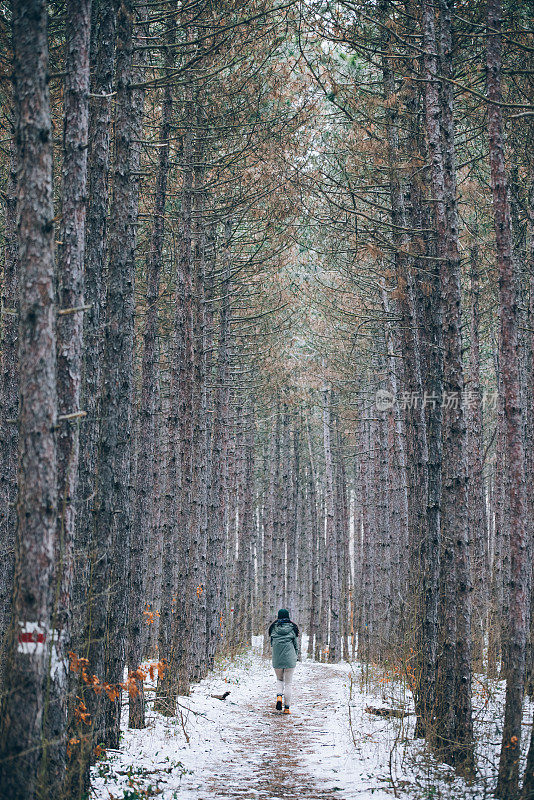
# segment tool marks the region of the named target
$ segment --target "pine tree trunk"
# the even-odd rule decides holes
[[[197,575],[195,581],[193,601],[195,605],[195,617],[201,622],[195,638],[193,676],[195,680],[199,680],[204,676],[206,669],[207,631],[206,620],[207,607],[206,598],[208,521],[209,474],[209,449],[207,368],[208,332],[207,328],[206,277],[207,236],[205,220],[205,212],[206,192],[204,186],[204,163],[206,158],[204,140],[206,139],[205,120],[197,108],[197,122],[200,132],[198,139],[195,173],[195,214],[196,218],[195,233],[196,238],[195,301],[196,325],[195,323],[196,353],[197,412],[197,446],[196,481],[198,497],[197,504],[199,547]]]
[[[254,497],[255,493],[254,476],[255,416],[254,412],[253,399],[251,399],[246,418],[246,428],[244,445],[245,451],[243,513],[243,527],[247,561],[245,565],[245,587],[244,596],[245,600],[242,623],[242,638],[243,646],[252,646],[253,624],[254,577]]]
[[[275,469],[276,445],[278,426],[278,415],[275,411],[272,417],[271,428],[269,434],[269,453],[267,461],[268,478],[266,490],[264,517],[263,558],[262,566],[263,574],[263,617],[262,621],[263,631],[263,654],[267,655],[269,651],[269,644],[268,628],[273,616],[273,608],[274,598],[272,594],[273,556],[274,516]]]
[[[434,745],[438,755],[468,776],[473,770],[471,699],[470,623],[471,608],[467,516],[466,426],[463,410],[463,381],[461,347],[461,299],[453,119],[453,100],[450,84],[442,81],[440,93],[437,77],[440,67],[445,75],[450,75],[451,28],[450,11],[447,0],[440,0],[440,38],[441,62],[438,62],[433,0],[426,0],[423,10],[423,27],[425,50],[426,133],[431,167],[431,181],[438,254],[441,258],[440,277],[443,318],[443,472],[441,525],[443,541],[441,616],[441,641],[443,649],[439,664],[439,674]]]
[[[60,417],[80,414],[84,289],[84,275],[87,165],[87,148],[89,104],[89,68],[91,0],[69,0],[66,7],[67,19],[66,73],[64,91],[64,111],[61,243],[58,250],[58,298],[60,309],[57,326],[57,377],[58,409]],[[76,501],[78,488],[79,434],[80,419],[75,417],[70,421],[60,421],[57,440],[58,454],[58,526],[56,546],[54,584],[54,630],[55,666],[48,689],[48,711],[44,732],[45,740],[54,743],[43,752],[42,775],[51,793],[60,795],[65,776],[67,718],[68,654],[71,649],[71,615]]]
[[[228,465],[229,377],[230,326],[231,318],[231,252],[232,220],[226,220],[224,234],[222,298],[220,315],[216,381],[212,438],[212,478],[210,486],[209,517],[211,521],[208,532],[207,591],[207,668],[212,667],[223,629],[223,621],[222,617],[225,599],[223,583],[224,579],[224,556],[226,549],[227,511],[227,493]]]
[[[389,390],[393,399],[393,405],[389,411],[388,450],[392,454],[391,477],[391,499],[389,528],[393,531],[392,545],[391,590],[392,602],[398,621],[395,632],[395,622],[392,627],[393,644],[400,649],[406,635],[404,601],[405,590],[403,573],[405,566],[402,556],[404,542],[407,544],[409,521],[405,436],[402,424],[402,417],[399,405],[399,384],[396,363],[396,343],[389,319],[386,319],[386,329],[385,333],[388,359],[388,376]],[[386,315],[390,314],[390,305],[385,283],[381,282],[382,305]],[[439,557],[439,544],[436,550]]]
[[[92,565],[99,560],[98,541],[92,541],[93,534],[95,478],[98,438],[99,397],[101,388],[102,310],[104,297],[103,274],[107,238],[108,188],[110,148],[111,98],[115,58],[116,14],[114,4],[98,0],[93,0],[91,59],[94,69],[91,79],[91,95],[89,103],[88,164],[84,288],[84,300],[87,307],[83,316],[84,329],[83,334],[84,348],[82,370],[81,404],[86,414],[80,435],[79,485],[76,520],[75,600],[81,609],[74,614],[82,616],[85,597],[88,592],[87,619],[93,619],[94,606],[89,589],[93,585],[89,577]],[[91,634],[89,629],[78,637],[85,648],[90,646]],[[80,628],[86,621],[80,616]]]
[[[146,268],[147,280],[145,325],[143,335],[143,349],[138,456],[135,480],[135,509],[133,518],[130,575],[131,597],[129,615],[128,665],[130,672],[135,672],[142,662],[145,624],[143,614],[146,596],[148,548],[155,509],[154,496],[155,428],[157,387],[159,376],[158,306],[164,235],[165,210],[169,165],[170,137],[172,106],[172,85],[169,80],[164,88],[159,135],[158,163],[151,238]],[[143,728],[145,724],[145,710],[143,680],[136,679],[137,691],[130,696],[129,707],[129,728]],[[174,60],[173,47],[176,27],[175,10],[171,9],[166,23],[164,72],[165,78],[172,68]]]
[[[311,574],[310,598],[308,632],[308,658],[318,658],[318,650],[317,643],[320,637],[319,627],[321,592],[320,577],[321,573],[320,566],[320,531],[319,508],[317,494],[317,479],[314,460],[309,420],[307,414],[305,422],[308,453],[309,457],[308,504],[310,513],[311,561],[310,569]]]
[[[507,176],[505,168],[501,103],[501,35],[502,13],[500,0],[488,0],[487,82],[489,100],[488,113],[489,145],[499,287],[500,324],[500,365],[506,429],[506,445],[510,485],[510,540],[511,566],[508,627],[508,661],[505,712],[496,796],[507,800],[517,796],[523,696],[525,675],[525,656],[529,599],[527,595],[528,577],[527,506],[522,412],[520,400],[520,383],[517,354],[518,338],[518,313],[517,280],[513,266],[510,211]]]
[[[499,675],[499,667],[505,665],[505,658],[504,651],[506,626],[502,620],[507,618],[504,587],[505,581],[505,573],[510,571],[506,566],[509,548],[509,516],[507,512],[506,487],[508,471],[506,457],[504,414],[504,408],[502,400],[502,392],[500,392],[497,420],[497,437],[494,472],[494,539],[490,603],[488,627],[488,675],[496,679]]]
[[[361,493],[362,505],[362,551],[361,574],[361,590],[360,595],[361,601],[359,634],[358,639],[358,659],[368,663],[372,660],[373,618],[373,562],[374,532],[371,513],[373,506],[372,490],[373,472],[371,445],[372,439],[370,421],[361,419],[360,447],[362,451],[362,489]]]
[[[185,695],[189,693],[191,630],[191,582],[190,560],[195,554],[190,552],[194,522],[193,505],[193,404],[194,360],[193,315],[193,271],[192,234],[193,172],[193,121],[194,117],[191,85],[189,79],[186,84],[184,105],[186,130],[183,140],[182,160],[183,166],[183,184],[181,196],[181,246],[179,258],[177,279],[182,291],[183,317],[183,356],[180,367],[179,398],[179,414],[181,457],[181,499],[179,513],[179,536],[180,546],[178,591],[174,625],[173,647],[179,660],[178,692]],[[189,27],[186,34],[189,38],[191,34]]]
[[[336,526],[338,534],[337,542],[338,548],[338,570],[340,590],[340,616],[341,642],[342,646],[340,655],[344,660],[349,661],[348,635],[349,621],[348,615],[349,609],[350,581],[349,552],[349,515],[343,441],[337,413],[335,418],[336,440]]]
[[[376,514],[377,519],[376,532],[376,578],[374,596],[375,623],[375,640],[376,654],[380,663],[386,660],[389,637],[388,630],[388,622],[391,611],[390,606],[389,587],[390,552],[387,519],[388,515],[387,498],[387,476],[386,417],[382,412],[376,424],[376,439],[374,443],[374,448],[376,453],[375,480]]]
[[[291,465],[290,500],[290,507],[288,515],[287,540],[287,606],[292,619],[298,620],[300,616],[297,601],[298,596],[297,587],[298,551],[299,538],[298,523],[298,512],[299,474],[300,470],[299,463],[299,443],[298,430],[297,426],[292,426],[293,432],[293,441]]]
[[[527,418],[525,448],[526,464],[526,478],[527,486],[532,486],[534,482],[534,167],[531,167],[531,175],[528,200],[527,242],[526,261],[528,266],[529,286],[529,295],[528,314],[526,326],[530,331],[530,335],[528,343],[527,385],[527,399],[526,404]],[[527,672],[526,691],[531,699],[534,695],[534,604],[532,600],[532,587],[534,583],[534,564],[531,574],[530,590],[531,590],[529,634],[528,638],[529,642],[527,664]],[[531,491],[528,495],[530,528],[531,532],[534,518],[534,498]],[[533,547],[534,533],[529,536],[531,549]]]
[[[105,542],[98,538],[95,523],[96,466],[99,430],[99,398],[101,386],[103,275],[107,230],[111,103],[115,54],[116,11],[112,3],[93,0],[91,53],[96,48],[89,106],[88,160],[84,287],[84,301],[87,307],[84,314],[81,405],[86,414],[81,428],[79,464],[79,481],[76,512],[73,623],[73,651],[89,660],[88,672],[102,679],[104,671],[103,650],[107,611],[108,549]],[[72,796],[77,797],[88,791],[90,759],[99,729],[100,697],[84,683],[80,676],[72,676],[72,694],[83,702],[91,719],[90,727],[74,716],[74,709],[70,711],[70,739],[79,739],[79,745],[71,745],[67,779]]]
[[[321,592],[319,617],[315,647],[316,654],[315,659],[319,661],[326,661],[328,654],[329,624],[330,606],[330,586],[328,576],[328,553],[325,536],[325,499],[324,476],[321,476],[319,511],[318,516],[319,522],[318,556],[320,575],[320,588]]]
[[[182,356],[182,307],[180,286],[176,285],[174,297],[174,321],[168,360],[169,379],[168,383],[169,393],[162,398],[166,423],[165,428],[167,441],[166,452],[165,501],[163,515],[162,544],[162,577],[158,641],[158,654],[165,667],[163,673],[158,675],[158,680],[154,710],[170,716],[174,715],[176,708],[175,696],[177,663],[177,655],[173,646],[173,635],[178,585],[178,576],[177,553],[179,553],[179,531],[178,524],[180,496],[181,492],[180,443],[178,419],[179,415],[179,372]],[[162,383],[162,391],[166,388]]]
[[[115,687],[122,682],[126,656],[129,602],[129,575],[132,513],[130,488],[132,448],[131,434],[132,422],[135,290],[135,260],[137,236],[138,178],[144,90],[131,88],[140,75],[133,67],[134,29],[134,8],[131,2],[120,3],[117,18],[117,90],[114,125],[114,164],[109,232],[109,257],[106,308],[106,330],[103,359],[100,441],[99,446],[96,531],[101,541],[109,543],[111,556],[106,637],[105,680]],[[114,700],[104,699],[105,715],[104,739],[108,747],[118,748],[120,727],[121,694]],[[146,17],[146,6],[139,12]]]
[[[282,607],[284,600],[285,558],[285,551],[284,530],[283,526],[285,509],[285,494],[287,483],[287,478],[284,473],[285,467],[285,447],[287,435],[285,431],[286,418],[279,404],[278,409],[278,415],[280,419],[279,426],[277,433],[274,469],[273,532],[273,549],[272,596],[274,604],[273,611],[274,615]]]
[[[57,525],[57,457],[55,429],[57,416],[55,349],[56,345],[54,291],[54,236],[52,188],[52,131],[47,83],[48,59],[46,3],[41,0],[15,0],[12,5],[14,62],[13,67],[17,154],[17,230],[19,277],[19,375],[20,383],[18,501],[12,622],[9,633],[0,729],[0,796],[15,800],[33,800],[38,790],[38,768],[42,743],[41,731],[45,706],[45,690],[52,633],[52,583]]]
[[[14,536],[16,524],[16,511],[19,385],[18,378],[18,248],[16,224],[17,164],[17,145],[14,131],[10,149],[9,172],[5,193],[5,245],[1,305],[1,336],[2,346],[0,356],[0,440],[3,444],[0,453],[0,631],[0,693],[4,677],[5,655],[11,610],[14,562]]]
[[[340,609],[338,559],[338,549],[337,532],[335,524],[334,499],[334,484],[333,463],[331,441],[331,389],[326,386],[323,390],[323,437],[325,460],[325,499],[326,521],[326,546],[328,554],[328,572],[330,593],[330,629],[328,653],[328,661],[334,663],[340,660]]]
[[[412,645],[416,652],[415,668],[416,674],[415,702],[417,719],[415,736],[424,736],[434,714],[436,673],[438,584],[440,545],[440,470],[439,446],[441,435],[439,402],[431,411],[432,430],[428,432],[422,400],[424,390],[422,377],[420,332],[422,328],[415,300],[413,261],[407,254],[410,249],[410,240],[406,232],[409,226],[409,202],[413,207],[412,216],[416,216],[419,175],[414,175],[407,186],[403,186],[396,166],[402,157],[396,106],[394,102],[387,102],[387,121],[388,167],[394,231],[398,305],[401,318],[400,337],[404,368],[404,387],[408,396],[417,399],[407,404],[405,424],[406,438],[408,541],[410,555],[408,571],[408,604],[405,612],[408,627],[414,627],[414,620],[421,620],[419,635]],[[383,57],[382,66],[385,99],[390,101],[397,92],[390,60]],[[414,121],[418,118],[418,97],[413,91],[408,106]],[[418,131],[412,130],[406,147],[417,148]],[[390,47],[390,38],[383,29],[384,52]],[[434,332],[440,329],[439,318],[434,319],[430,330]],[[439,371],[431,375],[434,381],[433,390],[439,386]],[[422,582],[418,573],[418,566],[422,564]],[[380,8],[383,14],[388,5],[385,1]],[[433,438],[429,443],[428,434]]]
[[[164,392],[168,395],[168,370],[164,371],[161,365],[162,355],[160,355],[159,382],[156,386],[156,412],[154,450],[155,448],[153,479],[154,493],[154,513],[150,528],[150,537],[147,591],[147,603],[149,607],[147,620],[148,628],[145,644],[145,656],[154,659],[158,651],[159,623],[161,604],[161,593],[162,587],[164,531],[166,520],[165,513],[167,498],[167,464],[168,444],[166,436],[166,422],[168,414],[167,401],[163,401],[162,396]],[[160,354],[168,352],[167,342],[161,342],[160,346]]]
[[[474,240],[470,252],[470,278],[471,300],[470,333],[468,426],[469,448],[469,525],[473,539],[473,582],[474,586],[473,653],[474,670],[482,671],[484,643],[487,626],[488,590],[487,592],[489,570],[483,465],[482,460],[483,442],[482,395],[480,384],[479,308],[478,249],[478,226],[473,231]]]

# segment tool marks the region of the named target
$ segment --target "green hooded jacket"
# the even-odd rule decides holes
[[[296,667],[298,644],[297,646],[298,627],[288,619],[280,619],[273,622],[269,629],[272,651],[272,666],[276,669],[290,669]]]

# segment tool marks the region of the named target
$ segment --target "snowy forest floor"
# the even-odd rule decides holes
[[[285,716],[274,709],[276,686],[269,660],[261,657],[261,639],[256,636],[253,648],[235,659],[221,661],[214,672],[193,688],[190,696],[180,698],[180,715],[171,719],[149,711],[145,730],[127,730],[127,708],[124,719],[121,751],[111,751],[93,768],[91,800],[128,800],[156,796],[166,800],[207,800],[211,798],[254,798],[258,800],[353,800],[371,797],[381,800],[395,796],[430,800],[491,797],[501,731],[497,720],[502,719],[502,685],[475,682],[475,723],[479,776],[470,787],[447,767],[436,763],[420,741],[413,741],[413,715],[388,720],[365,711],[369,707],[387,707],[412,711],[411,699],[404,682],[358,664],[321,664],[305,659],[296,666],[291,716]],[[210,696],[231,690],[226,702]],[[527,701],[525,724],[530,721],[533,705]]]

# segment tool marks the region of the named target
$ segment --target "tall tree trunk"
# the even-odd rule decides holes
[[[531,335],[531,352],[529,396],[528,400],[530,413],[530,436],[533,436],[534,418],[534,333],[533,329],[534,315],[534,180],[531,180],[529,196],[528,215],[528,247],[527,256],[529,272],[530,291],[529,316]],[[524,779],[521,796],[522,800],[532,800],[534,796],[534,725],[531,731],[531,736],[525,769]],[[527,484],[531,485],[534,467],[534,455],[530,452],[529,457]],[[531,659],[532,661],[534,615],[531,598],[530,621],[530,637]],[[530,518],[532,521],[532,510],[534,503],[531,491],[530,496]],[[534,679],[531,671],[529,684],[533,683]],[[532,697],[532,684],[529,689]],[[532,670],[532,663],[529,668]],[[534,169],[532,174],[534,178]]]
[[[340,595],[338,561],[338,537],[335,522],[334,499],[334,479],[331,440],[331,390],[327,385],[323,390],[323,438],[325,458],[325,493],[326,515],[326,545],[328,553],[328,568],[330,591],[330,630],[328,656],[328,661],[335,663],[340,660]]]
[[[503,138],[501,76],[501,37],[502,13],[500,0],[489,0],[487,8],[488,41],[487,49],[488,122],[491,177],[499,286],[500,336],[500,368],[505,415],[507,460],[510,479],[510,541],[511,563],[508,628],[508,661],[505,712],[496,796],[504,799],[517,797],[523,695],[525,675],[525,655],[529,599],[527,593],[528,580],[527,503],[525,476],[525,463],[518,355],[518,313],[517,279],[513,264],[511,222]]]
[[[110,575],[106,639],[105,682],[116,686],[122,682],[126,655],[129,601],[129,575],[131,527],[131,425],[132,421],[135,288],[135,260],[137,236],[138,177],[144,90],[131,88],[139,76],[138,70],[133,68],[134,32],[135,17],[133,2],[121,2],[117,14],[117,91],[114,122],[115,142],[110,219],[108,281],[106,308],[106,328],[103,359],[101,421],[98,467],[97,508],[96,530],[100,539],[109,543],[112,557]],[[106,715],[104,737],[107,747],[118,747],[120,726],[121,694],[114,700],[103,699]],[[140,12],[146,19],[146,6]]]
[[[135,513],[133,519],[130,574],[131,597],[130,601],[128,663],[130,672],[134,673],[140,665],[143,655],[145,625],[143,615],[146,593],[146,576],[148,547],[155,508],[154,501],[155,426],[157,388],[159,374],[158,307],[164,236],[165,210],[169,166],[170,136],[172,109],[172,86],[168,76],[174,62],[173,44],[175,40],[176,23],[175,2],[167,18],[165,36],[164,76],[168,79],[163,94],[161,117],[158,141],[158,162],[151,237],[146,267],[147,279],[145,325],[143,335],[143,350],[138,457],[135,480]],[[145,724],[144,714],[145,710],[143,680],[136,679],[137,691],[131,695],[129,705],[129,728],[143,728]]]
[[[181,196],[181,246],[179,258],[177,279],[182,291],[183,317],[183,356],[180,366],[179,399],[180,406],[179,413],[181,455],[181,488],[179,516],[179,529],[180,544],[178,597],[174,622],[173,646],[179,659],[178,692],[185,695],[189,693],[192,618],[191,577],[193,562],[197,555],[192,549],[193,542],[192,538],[195,521],[193,504],[194,492],[193,482],[194,478],[193,462],[194,454],[194,400],[193,391],[194,377],[193,290],[192,214],[193,194],[193,161],[194,155],[193,124],[194,116],[192,87],[189,79],[185,87],[184,113],[185,117],[185,131],[183,139],[182,159],[183,181]],[[186,33],[187,38],[192,34],[189,27]]]
[[[57,527],[57,454],[55,429],[57,417],[56,374],[55,354],[56,346],[54,288],[54,236],[52,188],[52,133],[47,77],[48,70],[47,19],[46,3],[41,0],[14,0],[12,7],[13,20],[14,84],[17,154],[17,232],[20,284],[19,307],[19,374],[20,378],[18,500],[12,623],[9,633],[0,733],[0,795],[15,800],[32,800],[38,791],[37,775],[42,743],[41,728],[46,712],[45,686],[49,667],[53,599],[51,590]]]
[[[409,515],[405,437],[399,405],[399,383],[396,364],[396,342],[390,321],[387,317],[385,334],[388,360],[388,378],[389,390],[393,399],[393,404],[389,411],[389,437],[388,444],[389,452],[393,454],[392,475],[391,475],[393,495],[390,512],[390,524],[396,531],[392,544],[392,602],[398,613],[398,631],[392,633],[395,644],[400,647],[405,637],[403,567],[403,542],[407,541],[409,522]],[[381,284],[382,305],[386,315],[390,314],[390,303],[384,280]],[[439,542],[434,542],[429,552],[439,554]],[[434,587],[432,583],[433,590],[437,594],[437,573]],[[429,465],[431,469],[433,461],[429,458]],[[439,527],[439,515],[435,523]],[[439,513],[439,493],[438,495],[438,515]],[[428,572],[432,573],[431,565]],[[435,659],[435,653],[430,657]],[[432,646],[430,642],[429,646],[432,651]],[[432,630],[436,631],[433,624]]]
[[[436,724],[433,738],[437,753],[467,776],[473,771],[473,740],[471,704],[470,621],[470,586],[466,505],[467,496],[466,443],[466,428],[462,404],[463,382],[461,351],[461,301],[453,117],[453,101],[450,83],[446,81],[438,82],[439,68],[446,77],[451,77],[451,31],[450,10],[447,0],[440,0],[440,38],[441,60],[438,62],[433,0],[425,0],[423,11],[426,119],[427,140],[431,167],[431,180],[438,253],[441,259],[440,278],[443,309],[443,339],[444,357],[443,388],[443,445],[442,526],[443,546],[441,643],[443,648],[439,666],[439,694],[436,705]]]
[[[224,225],[222,298],[220,314],[217,367],[212,440],[212,476],[209,503],[211,524],[209,531],[207,571],[207,667],[212,668],[216,651],[222,634],[224,598],[224,556],[226,548],[227,513],[227,494],[228,466],[227,462],[228,446],[229,400],[229,363],[231,308],[231,248],[232,222],[229,218]]]
[[[330,608],[329,595],[330,590],[328,576],[328,551],[326,546],[325,533],[325,492],[323,476],[321,476],[321,483],[319,495],[319,509],[318,513],[319,525],[318,557],[320,576],[320,592],[321,590],[319,617],[315,646],[315,659],[319,661],[327,661],[328,651],[329,619]]]
[[[116,15],[114,4],[100,0],[93,0],[92,25],[93,29],[91,54],[94,67],[91,82],[91,95],[89,103],[89,114],[86,239],[85,245],[84,298],[87,307],[84,314],[82,381],[81,395],[83,408],[86,412],[80,439],[79,488],[77,499],[75,586],[76,604],[83,608],[86,592],[88,596],[87,619],[94,619],[95,609],[89,586],[99,595],[99,587],[95,587],[90,577],[91,567],[100,557],[98,541],[92,541],[94,530],[94,517],[95,477],[98,441],[98,407],[101,384],[101,356],[103,341],[101,329],[104,294],[103,275],[107,236],[108,190],[110,148],[111,99],[114,72]],[[89,628],[80,638],[85,648],[84,655],[89,657],[91,633]]]
[[[207,369],[208,365],[207,354],[208,346],[206,282],[206,265],[208,239],[205,218],[206,193],[204,188],[205,150],[205,121],[197,103],[197,125],[203,132],[198,135],[194,181],[195,195],[194,205],[196,250],[195,261],[195,337],[196,343],[195,370],[197,418],[196,471],[198,550],[198,568],[193,587],[194,618],[201,621],[194,640],[193,678],[198,681],[204,676],[206,669],[207,631],[206,621],[207,609],[206,597],[209,481],[209,446]]]
[[[273,616],[273,606],[274,598],[272,594],[273,582],[272,583],[273,565],[274,505],[275,499],[275,462],[277,446],[276,444],[278,428],[278,414],[276,409],[272,417],[271,427],[269,432],[267,465],[268,477],[266,489],[264,520],[263,553],[262,569],[263,573],[263,650],[265,656],[268,652],[269,643],[268,628]]]
[[[469,526],[473,540],[474,623],[473,652],[474,668],[481,671],[483,667],[483,654],[485,635],[487,627],[489,561],[488,556],[484,479],[482,458],[483,442],[482,394],[480,384],[479,301],[480,289],[478,271],[478,225],[473,231],[474,240],[470,250],[470,284],[471,298],[470,335],[468,412],[470,420],[468,428],[469,444]]]
[[[500,412],[497,421],[497,441],[493,479],[494,484],[492,509],[494,518],[493,548],[488,625],[488,638],[487,661],[488,676],[495,679],[499,677],[499,666],[501,658],[502,632],[503,626],[502,622],[504,602],[503,594],[504,578],[503,580],[504,543],[509,539],[505,524],[506,519],[504,495],[505,489],[504,475],[506,471],[504,433],[504,426],[500,421]]]
[[[405,425],[407,443],[406,447],[407,481],[408,543],[411,555],[408,570],[409,604],[407,611],[408,625],[422,617],[418,641],[412,644],[417,654],[415,668],[417,674],[415,700],[417,720],[415,736],[424,736],[434,714],[436,677],[438,585],[440,542],[440,464],[441,415],[439,404],[429,410],[432,430],[427,432],[423,402],[415,402],[407,405]],[[409,396],[422,398],[424,391],[421,362],[420,321],[415,299],[413,260],[409,257],[410,239],[406,232],[409,226],[407,203],[415,208],[419,175],[413,176],[407,187],[400,182],[401,173],[397,166],[401,158],[398,115],[395,101],[396,88],[390,60],[384,57],[382,63],[385,98],[387,102],[387,147],[392,216],[394,231],[398,305],[402,323],[400,336],[404,367],[404,384]],[[409,101],[409,109],[415,122],[418,112],[418,99],[413,91]],[[418,132],[412,131],[407,146],[416,147]],[[384,52],[391,46],[391,39],[383,28]],[[440,390],[439,372],[433,376],[434,384],[430,391]],[[432,331],[439,329],[439,316],[433,322]],[[422,581],[419,587],[418,564],[422,565]],[[387,2],[381,4],[381,14],[385,13]],[[439,314],[439,299],[436,310]]]
[[[443,397],[457,397],[459,402],[449,409],[445,402],[443,421],[443,457],[444,469],[442,503],[442,525],[452,534],[454,542],[454,567],[456,576],[455,601],[457,611],[456,628],[456,678],[455,765],[462,774],[471,777],[474,770],[472,703],[471,626],[472,607],[470,553],[470,535],[467,512],[467,430],[464,403],[464,382],[462,362],[462,348],[461,269],[460,262],[453,108],[452,63],[452,0],[439,0],[440,24],[439,28],[442,80],[440,88],[446,224],[445,261],[441,261],[440,276],[443,305],[443,344],[444,350]],[[449,430],[451,434],[451,449],[448,438]]]
[[[163,561],[163,532],[166,521],[165,515],[167,486],[167,456],[166,421],[168,413],[167,399],[163,402],[162,397],[164,385],[168,397],[168,370],[164,371],[160,366],[158,371],[160,380],[156,386],[156,408],[153,475],[152,479],[154,487],[154,513],[150,528],[149,550],[148,555],[149,560],[147,590],[147,619],[148,629],[144,646],[144,652],[148,658],[154,658],[157,654],[161,600]],[[160,346],[160,351],[165,352],[169,351],[165,344]]]
[[[295,620],[299,619],[297,576],[299,535],[298,524],[299,505],[298,500],[300,486],[299,475],[300,470],[299,463],[299,433],[297,425],[291,426],[293,431],[292,454],[290,469],[291,473],[290,492],[290,506],[288,516],[287,545],[287,602],[291,617]]]
[[[318,623],[320,608],[320,578],[319,547],[320,527],[318,515],[318,509],[315,468],[309,421],[306,413],[305,423],[307,444],[309,459],[308,500],[307,506],[310,513],[309,521],[311,542],[311,564],[310,568],[311,576],[308,633],[308,658],[312,658],[314,654],[314,640],[318,633]]]
[[[337,412],[335,417],[336,449],[336,517],[338,560],[338,571],[340,591],[340,621],[342,649],[339,655],[345,660],[349,661],[348,648],[348,620],[350,581],[350,573],[348,553],[349,539],[349,515],[343,441]]]
[[[4,676],[5,659],[12,597],[14,558],[14,539],[16,524],[16,506],[18,427],[18,404],[19,394],[17,346],[18,340],[18,246],[16,224],[17,164],[17,145],[14,131],[10,150],[9,173],[5,194],[5,246],[1,302],[0,311],[1,315],[0,392],[0,440],[2,444],[0,455],[0,627],[0,692]]]
[[[68,654],[71,649],[71,594],[73,579],[75,520],[78,477],[81,376],[83,335],[84,275],[87,165],[87,148],[89,105],[89,68],[91,0],[69,0],[66,6],[67,20],[67,38],[65,67],[62,202],[62,215],[58,261],[58,298],[60,309],[57,326],[57,386],[60,421],[57,440],[58,454],[58,525],[53,583],[54,605],[54,640],[51,645],[54,651],[54,668],[49,680],[47,717],[44,725],[45,749],[41,766],[43,778],[52,794],[60,795],[65,777],[67,717]]]
[[[527,323],[526,327],[530,329],[530,338],[528,343],[527,386],[527,397],[526,406],[527,420],[525,441],[526,471],[526,480],[527,486],[532,486],[534,482],[534,166],[532,164],[528,199],[527,246],[526,258],[528,267],[529,299]],[[531,574],[530,592],[531,596],[527,659],[527,675],[526,690],[531,699],[534,695],[534,604],[532,600],[532,587],[534,583],[534,564]],[[530,531],[534,521],[534,498],[532,492],[528,494]],[[532,532],[529,536],[531,549],[534,545]]]
[[[92,45],[97,49],[92,58],[94,64],[89,105],[88,168],[88,196],[86,220],[84,287],[84,300],[87,307],[84,314],[81,404],[86,413],[81,430],[79,464],[79,482],[76,514],[72,646],[74,652],[88,659],[88,672],[102,679],[104,671],[104,643],[107,609],[108,549],[105,541],[99,540],[95,523],[96,468],[99,426],[99,399],[101,383],[103,276],[107,229],[111,102],[115,56],[116,11],[113,3],[94,0],[92,19]],[[71,739],[80,741],[70,746],[67,778],[72,796],[79,797],[88,791],[89,767],[93,749],[93,736],[99,732],[100,697],[86,685],[80,676],[72,676],[72,683],[78,681],[72,692],[86,706],[91,725],[87,724],[70,709]]]
[[[287,571],[288,565],[290,510],[292,491],[291,483],[292,479],[291,464],[290,429],[290,423],[287,397],[285,397],[282,406],[282,418],[280,448],[277,514],[275,518],[278,519],[276,541],[276,545],[274,549],[275,556],[277,608],[288,606],[287,581]]]
[[[181,446],[179,430],[179,393],[178,389],[180,367],[183,356],[183,312],[181,287],[177,281],[174,294],[174,313],[173,328],[169,350],[169,399],[165,402],[166,410],[166,432],[167,436],[165,505],[164,512],[162,567],[162,579],[158,642],[158,654],[165,667],[163,674],[158,674],[158,679],[155,710],[168,715],[174,715],[176,708],[176,686],[177,654],[174,649],[173,638],[178,581],[179,529],[178,525],[181,490]]]
[[[255,423],[254,419],[253,398],[247,401],[247,408],[244,419],[244,440],[243,444],[244,454],[243,477],[242,518],[242,539],[244,546],[245,560],[243,578],[243,594],[240,611],[241,645],[247,647],[252,645],[252,612],[254,572],[254,435]]]

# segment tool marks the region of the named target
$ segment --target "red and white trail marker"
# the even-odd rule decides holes
[[[43,653],[47,635],[47,628],[37,622],[19,622],[19,628],[17,644],[17,648],[18,652],[28,655],[39,655]]]
[[[63,644],[63,633],[57,630],[50,631],[45,625],[35,622],[19,622],[19,631],[17,639],[17,649],[19,653],[31,656],[43,656],[46,646],[50,659],[50,676],[62,682],[66,681],[68,673],[68,661]]]

